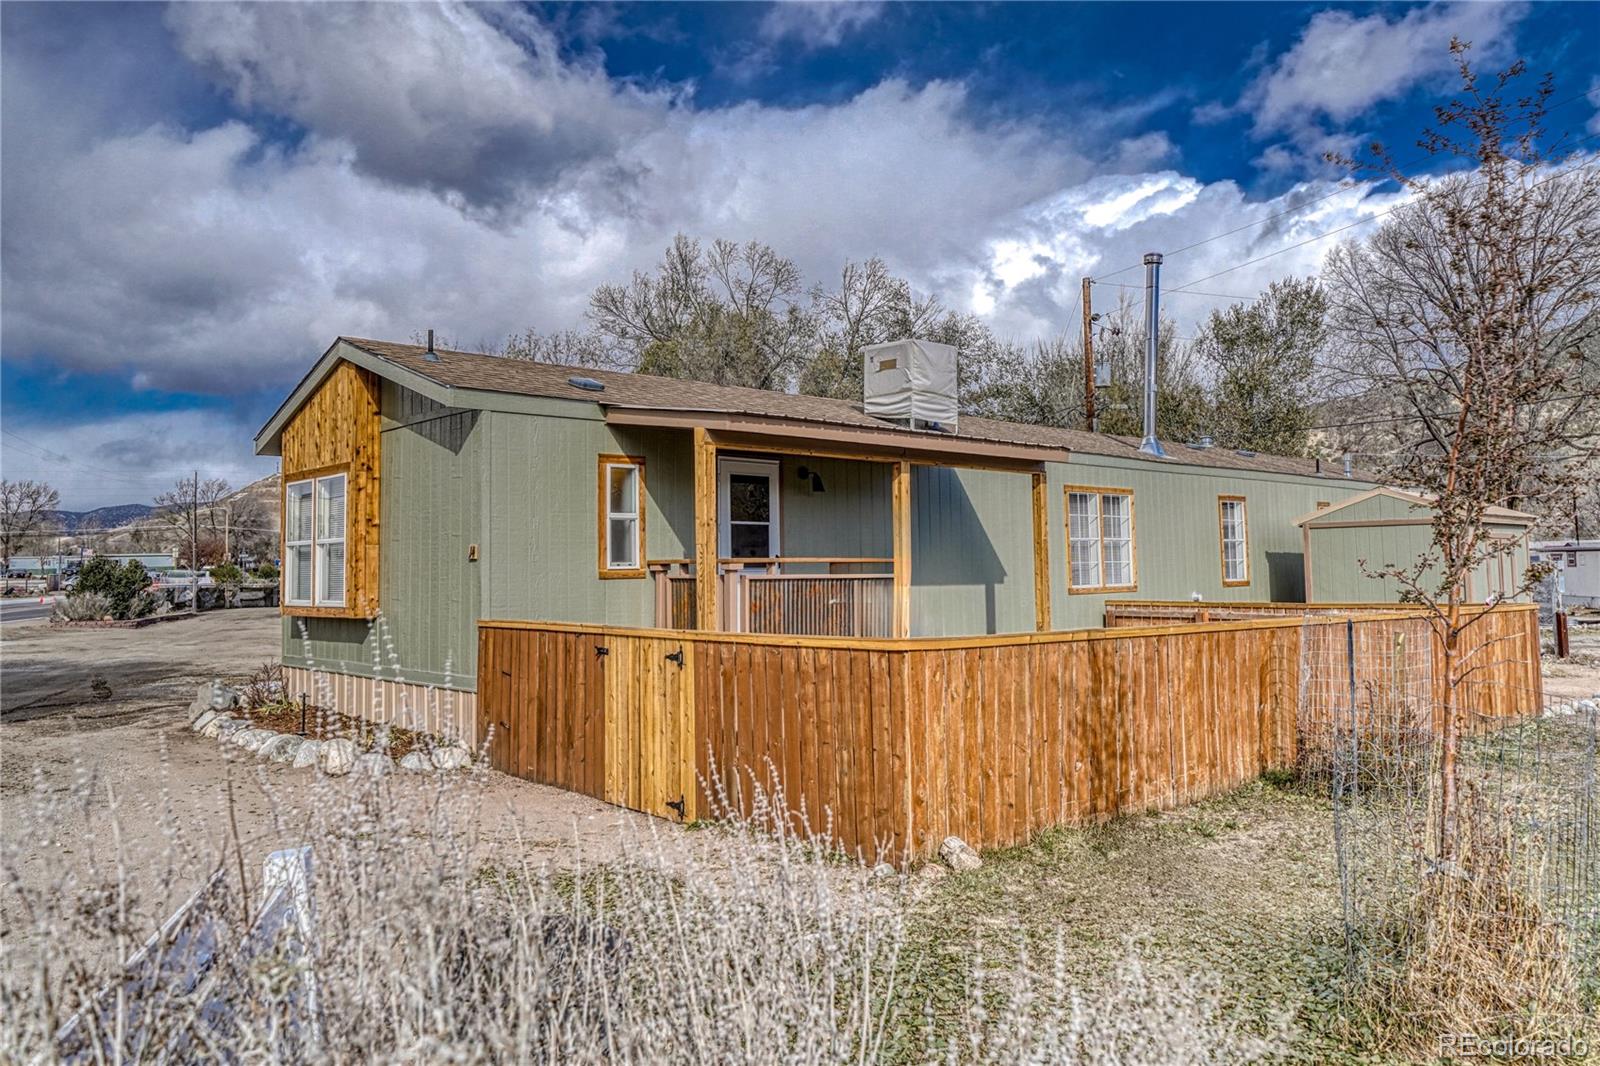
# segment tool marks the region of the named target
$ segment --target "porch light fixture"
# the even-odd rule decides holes
[[[797,470],[797,477],[803,481],[809,480],[812,493],[825,493],[825,487],[820,474],[804,466],[800,466]]]

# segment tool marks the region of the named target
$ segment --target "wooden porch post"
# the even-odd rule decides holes
[[[705,428],[698,426],[693,429],[694,471],[694,512],[695,530],[694,549],[697,629],[708,632],[718,630],[717,517],[717,492],[716,447]]]
[[[1051,577],[1049,559],[1049,528],[1048,477],[1043,471],[1031,474],[1032,488],[1033,556],[1036,630],[1042,632],[1048,631],[1052,628],[1051,611]]]
[[[906,460],[899,460],[894,467],[892,479],[892,514],[893,594],[891,622],[892,636],[896,638],[909,638],[911,629],[911,463]]]

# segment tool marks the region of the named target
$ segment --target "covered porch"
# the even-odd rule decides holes
[[[685,429],[692,439],[693,552],[679,558],[647,558],[656,628],[710,632],[865,638],[907,638],[913,635],[913,521],[924,546],[933,538],[942,556],[981,558],[989,548],[984,522],[939,498],[913,499],[914,468],[931,467],[981,471],[1019,478],[1015,510],[1004,514],[1005,525],[1031,527],[1032,573],[1014,575],[1033,582],[1033,629],[1051,628],[1047,462],[1067,460],[1066,449],[987,442],[930,431],[878,430],[696,412],[609,408],[605,420],[620,429]]]

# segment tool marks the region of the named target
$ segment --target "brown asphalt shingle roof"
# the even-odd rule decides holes
[[[1179,443],[1163,442],[1169,457],[1161,460],[1140,452],[1137,438],[1002,421],[962,414],[955,434],[907,429],[865,413],[858,401],[786,393],[641,374],[601,370],[479,354],[437,349],[438,361],[426,360],[423,346],[341,336],[343,342],[443,386],[580,401],[613,407],[692,411],[777,418],[828,425],[895,430],[909,434],[1067,449],[1079,453],[1134,459],[1147,462],[1313,476],[1344,481],[1339,463],[1325,463],[1319,474],[1314,460],[1258,454],[1246,455],[1220,448],[1196,449]],[[573,376],[591,377],[605,385],[603,393],[581,389],[568,382]]]

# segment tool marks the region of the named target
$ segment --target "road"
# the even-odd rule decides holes
[[[20,597],[10,599],[0,600],[0,623],[47,619],[53,611],[55,597],[46,595],[42,604],[37,596],[24,598]]]

